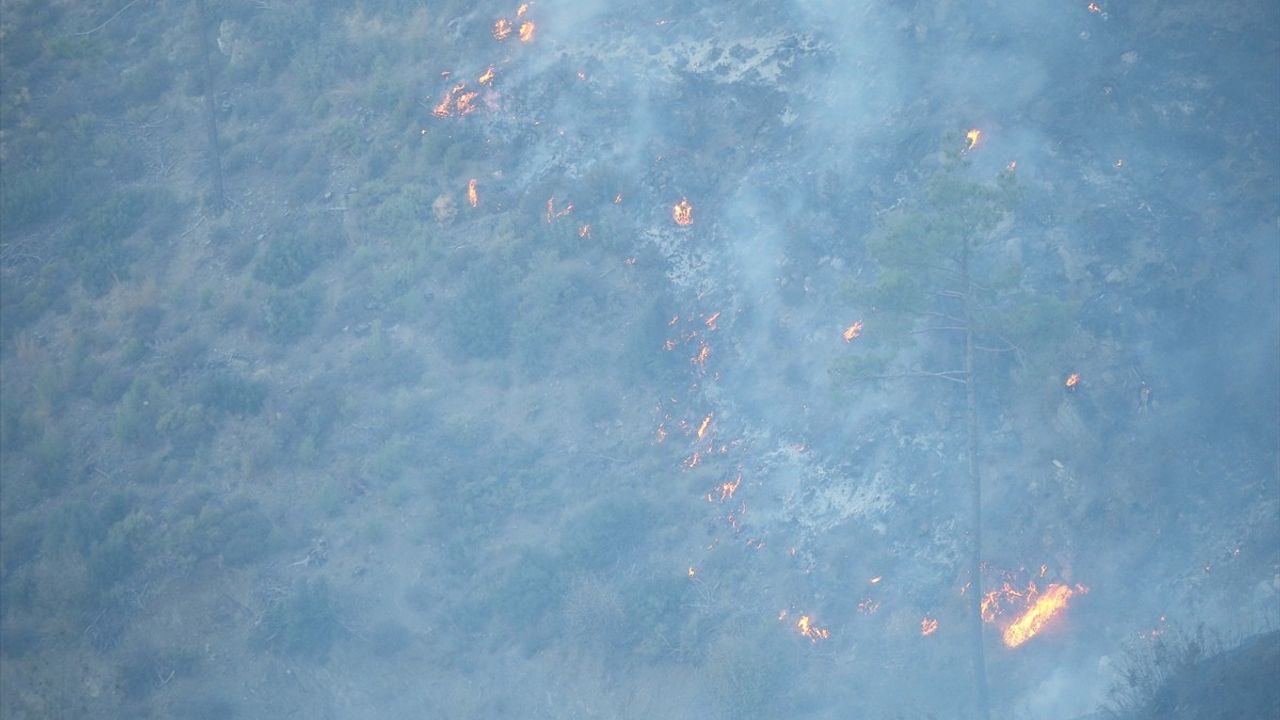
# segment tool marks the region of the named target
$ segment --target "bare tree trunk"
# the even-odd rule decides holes
[[[981,478],[978,460],[978,445],[976,383],[974,375],[974,345],[973,320],[971,312],[971,292],[969,272],[971,241],[965,238],[962,257],[963,311],[965,330],[965,350],[964,365],[966,392],[966,420],[968,473],[971,487],[971,533],[970,584],[967,594],[972,635],[972,649],[979,720],[989,720],[990,714],[981,610],[981,603],[983,591],[981,568],[982,543]]]
[[[213,83],[213,67],[210,61],[210,52],[204,0],[195,0],[197,31],[200,39],[201,61],[204,78],[205,118],[208,137],[208,148],[210,169],[213,183],[211,213],[219,216],[225,207],[223,176],[220,159],[220,153]]]

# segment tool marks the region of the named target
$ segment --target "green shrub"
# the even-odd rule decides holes
[[[255,636],[256,644],[279,654],[324,664],[333,645],[343,634],[335,599],[326,581],[320,580],[304,580],[295,585],[286,596],[275,601],[269,606]]]
[[[509,349],[512,331],[511,312],[504,288],[493,275],[481,272],[476,274],[465,286],[452,304],[449,316],[448,325],[458,349],[466,356],[476,358],[489,358],[501,355]]]
[[[259,414],[267,394],[267,386],[265,382],[246,378],[232,370],[220,369],[210,373],[202,380],[197,396],[199,401],[212,410],[235,415],[248,416]]]
[[[282,288],[291,287],[301,282],[315,269],[334,254],[343,241],[335,231],[317,228],[313,229],[280,233],[270,239],[254,267],[253,274],[255,279]]]

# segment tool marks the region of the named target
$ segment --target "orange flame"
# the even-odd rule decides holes
[[[703,420],[697,431],[697,437],[700,441],[704,436],[708,428],[713,417],[714,413],[709,413]]]
[[[851,342],[859,336],[863,327],[863,323],[860,321],[856,321],[843,332],[842,336],[846,342]]]
[[[477,180],[473,178],[468,181],[468,186],[467,195],[469,204],[473,208],[477,207],[478,203],[477,186]]]
[[[921,621],[921,636],[926,637],[935,633],[939,626],[939,620],[925,616]]]
[[[525,2],[520,4],[517,11],[516,18],[522,18],[526,14],[529,8],[529,3]]]
[[[457,112],[461,115],[469,114],[477,108],[472,104],[479,93],[473,91],[462,94],[458,97],[455,105]]]
[[[527,43],[533,40],[536,28],[536,26],[533,22],[527,21],[519,25],[518,33],[520,42]]]
[[[711,330],[717,330],[717,321],[722,312],[717,311],[710,316],[704,321],[706,326]]]
[[[710,354],[710,349],[709,345],[703,344],[700,348],[698,353],[691,360],[692,364],[701,365],[705,364]]]
[[[492,33],[495,40],[501,42],[506,40],[510,35],[512,31],[512,24],[507,18],[502,18],[495,21]]]
[[[673,206],[673,218],[677,225],[683,226],[687,226],[693,223],[692,215],[693,207],[685,197],[681,201]]]
[[[1087,592],[1087,588],[1078,584],[1075,589],[1064,584],[1052,584],[1035,600],[1037,601],[1002,632],[1002,640],[1007,647],[1016,648],[1039,633],[1053,618],[1066,608],[1069,600],[1074,594]]]
[[[982,131],[976,128],[974,128],[967,131],[965,135],[968,144],[964,151],[966,153],[974,149],[981,139]]]
[[[808,638],[815,643],[820,639],[825,639],[829,638],[830,634],[828,629],[818,627],[814,625],[809,615],[802,615],[797,621],[795,626],[798,632],[803,636]]]
[[[450,109],[454,102],[455,95],[465,89],[465,83],[460,83],[455,85],[447,91],[441,102],[434,107],[433,114],[437,117],[448,117],[451,113]]]
[[[733,481],[722,483],[719,487],[720,494],[719,501],[726,502],[732,499],[743,479],[740,473]],[[713,493],[708,493],[706,497],[709,502],[713,502],[714,498]]]
[[[478,82],[483,85],[491,84],[495,76],[495,70],[493,66],[489,66],[485,72],[478,78]]]
[[[1079,373],[1071,373],[1067,378],[1065,382],[1065,387],[1072,390],[1076,388],[1080,381],[1080,377]]]

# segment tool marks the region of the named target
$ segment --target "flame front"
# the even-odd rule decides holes
[[[939,620],[925,616],[921,621],[921,636],[926,637],[935,633],[939,626]]]
[[[483,85],[491,84],[495,75],[495,70],[493,66],[489,66],[485,72],[478,78],[478,82]]]
[[[520,42],[525,43],[531,42],[533,40],[536,29],[536,25],[532,22],[526,21],[519,26],[518,33]]]
[[[477,207],[478,203],[477,184],[477,180],[473,178],[468,181],[467,195],[469,204],[473,208]]]
[[[846,342],[851,342],[860,335],[863,325],[862,321],[856,321],[841,334]]]
[[[1079,586],[1075,589],[1063,584],[1052,584],[1036,599],[1035,603],[1003,631],[1002,640],[1007,647],[1016,648],[1039,633],[1053,618],[1066,608],[1070,598],[1078,592],[1087,592],[1086,588]]]
[[[693,207],[685,197],[681,201],[673,206],[673,218],[677,225],[686,226],[693,224],[692,214]]]
[[[710,413],[702,421],[697,431],[697,437],[700,441],[704,436],[712,420],[714,413]]]
[[[967,131],[965,135],[968,144],[964,152],[968,152],[975,148],[981,139],[982,133],[980,129],[974,128]]]
[[[522,18],[527,12],[529,8],[529,3],[525,2],[520,4],[517,10],[516,14],[517,18]]]

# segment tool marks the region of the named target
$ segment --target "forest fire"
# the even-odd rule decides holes
[[[842,335],[846,342],[851,342],[859,336],[863,327],[863,323],[861,321],[857,321],[845,329]]]
[[[1065,387],[1069,390],[1075,390],[1080,382],[1080,373],[1072,373],[1065,379]]]
[[[483,85],[487,85],[491,84],[495,76],[495,70],[493,66],[489,66],[485,72],[478,78],[478,82]]]
[[[533,40],[536,29],[536,24],[527,20],[519,25],[518,34],[520,42],[524,43],[528,43]]]
[[[921,637],[927,637],[935,633],[939,627],[939,620],[932,618],[926,616],[921,621]]]
[[[477,180],[473,178],[468,181],[467,195],[469,204],[472,208],[476,208],[478,205]]]
[[[703,344],[696,355],[691,360],[692,363],[696,365],[704,365],[709,357],[711,351],[709,345]]]
[[[512,24],[510,20],[502,18],[495,21],[492,33],[495,40],[501,42],[506,40],[512,34]]]
[[[976,128],[974,128],[967,131],[965,135],[967,146],[964,151],[966,153],[974,149],[981,139],[982,131]]]
[[[683,226],[687,226],[693,223],[692,215],[693,207],[685,197],[681,201],[673,206],[673,218],[677,225]]]
[[[457,111],[459,115],[466,115],[475,111],[476,107],[473,103],[479,93],[472,91],[464,93],[457,98],[455,105]]]
[[[713,331],[717,329],[717,321],[721,314],[721,312],[717,311],[710,316],[704,321],[709,330]]]
[[[1056,616],[1067,607],[1068,601],[1074,594],[1087,592],[1087,588],[1079,584],[1074,588],[1063,584],[1051,584],[1035,601],[1028,609],[1003,631],[1002,640],[1007,647],[1016,648],[1035,636]]]
[[[819,627],[813,624],[812,618],[808,615],[802,615],[796,622],[795,626],[798,632],[803,636],[808,638],[815,643],[820,639],[828,639],[830,635],[829,629]]]

